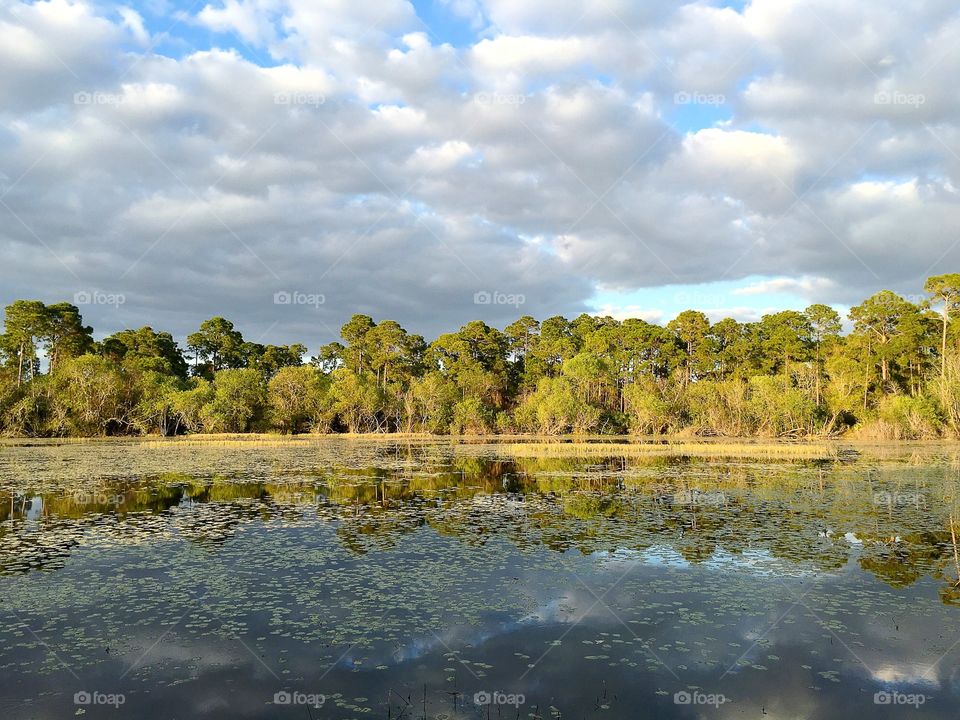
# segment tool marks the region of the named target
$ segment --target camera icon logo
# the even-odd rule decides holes
[[[674,694],[674,704],[687,705],[691,704],[693,699],[691,694],[686,691],[679,691]]]
[[[90,705],[92,701],[92,697],[90,693],[86,691],[80,691],[75,693],[73,699],[75,704],[80,705]]]
[[[474,694],[474,703],[477,705],[486,705],[491,703],[492,697],[490,693],[486,691],[481,691]]]
[[[280,691],[274,694],[273,703],[279,705],[290,705],[292,702],[292,696],[289,692],[285,691]]]
[[[274,294],[274,304],[281,305],[288,305],[292,303],[292,296],[290,292],[284,291],[279,291]]]
[[[474,303],[477,305],[488,305],[492,303],[492,294],[487,291],[480,291],[474,294]]]

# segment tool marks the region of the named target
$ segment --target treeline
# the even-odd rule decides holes
[[[555,316],[540,322],[526,315],[501,331],[476,320],[429,343],[392,321],[356,315],[341,328],[342,341],[324,345],[308,362],[304,345],[278,346],[247,342],[231,322],[218,316],[204,322],[181,349],[170,334],[146,327],[121,331],[96,343],[75,305],[21,300],[7,306],[0,343],[0,432],[10,435],[39,436],[212,433],[249,431],[472,434],[511,433],[690,434],[740,436],[826,436],[847,432],[878,439],[960,437],[960,273],[929,278],[926,301],[916,304],[890,291],[881,291],[850,310],[851,333],[843,335],[841,317],[826,304],[771,314],[752,324],[726,319],[712,324],[702,312],[685,311],[664,327],[639,320],[582,315],[573,320]]]

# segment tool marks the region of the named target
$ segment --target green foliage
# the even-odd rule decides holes
[[[910,397],[902,395],[891,395],[882,398],[877,409],[877,417],[856,430],[859,436],[873,439],[894,440],[933,439],[939,437],[942,423],[934,400],[927,396]]]
[[[75,359],[63,360],[52,374],[50,391],[52,399],[48,428],[53,435],[81,435],[85,436],[104,435],[111,431],[124,430],[130,422],[128,385],[120,368],[106,359],[95,355],[85,355]]]
[[[750,435],[753,430],[749,405],[749,384],[743,381],[732,379],[721,381],[702,381],[689,386],[686,393],[686,403],[691,430],[698,434],[708,435],[739,436]]]
[[[296,367],[284,367],[277,371],[268,384],[268,403],[273,426],[285,433],[295,433],[312,430],[326,430],[329,425],[323,421],[329,379],[313,366],[300,366]]]
[[[181,378],[187,378],[188,367],[182,353],[171,335],[165,332],[156,333],[148,325],[137,330],[127,329],[105,338],[99,345],[99,353],[116,362],[133,359],[140,361],[142,367],[161,373],[171,374]]]
[[[204,429],[208,432],[238,433],[248,431],[264,415],[266,403],[266,392],[261,374],[254,369],[224,369],[215,374],[213,384],[213,396],[202,406],[201,415]]]
[[[450,426],[451,433],[463,435],[480,435],[492,433],[496,417],[495,409],[485,404],[480,398],[472,397],[457,402],[452,409],[452,418]]]
[[[672,383],[649,378],[627,386],[624,390],[627,411],[631,430],[639,434],[661,434],[679,431],[684,425],[684,398],[682,388]]]
[[[215,317],[201,323],[200,330],[187,336],[187,344],[194,354],[194,358],[199,370],[199,363],[209,364],[209,370],[214,373],[223,368],[237,368],[241,366],[243,359],[244,343],[241,333],[235,330],[232,322],[221,317]]]
[[[843,337],[840,315],[824,304],[770,314],[747,324],[728,318],[712,324],[704,313],[685,310],[665,327],[638,319],[618,320],[584,314],[572,320],[557,315],[541,321],[525,315],[502,331],[476,320],[428,344],[393,321],[356,314],[341,328],[342,341],[325,344],[305,365],[306,346],[251,343],[226,318],[212,317],[187,337],[190,363],[170,334],[147,327],[119,331],[96,343],[73,304],[19,300],[6,307],[0,346],[0,432],[15,435],[177,434],[186,432],[309,431],[467,433],[687,433],[713,435],[832,435],[856,426],[858,434],[904,438],[960,435],[960,273],[930,277],[925,287],[931,298],[917,306],[891,291],[880,291],[849,311],[854,331]]]
[[[805,435],[815,432],[816,407],[811,397],[795,386],[790,377],[780,375],[772,377],[757,376],[750,379],[750,391],[747,405],[751,416],[752,434],[764,436]]]
[[[423,432],[439,434],[447,432],[450,428],[454,417],[454,407],[461,398],[461,392],[453,382],[437,371],[433,371],[420,378],[413,379],[404,399],[404,412],[405,422],[404,429],[408,432]]]
[[[540,380],[535,391],[523,401],[516,413],[517,423],[521,429],[545,435],[556,435],[566,433],[589,433],[599,430],[602,411],[599,407],[590,403],[570,378],[564,376],[557,378],[545,377]]]
[[[382,413],[385,403],[385,398],[375,377],[369,372],[354,372],[346,367],[332,372],[328,406],[336,424],[351,433],[374,432],[382,430]]]

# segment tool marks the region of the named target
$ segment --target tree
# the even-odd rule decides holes
[[[318,427],[324,408],[329,380],[314,366],[290,366],[279,369],[269,382],[267,397],[272,422],[284,433],[297,433],[304,429],[312,429]]]
[[[810,326],[815,349],[816,373],[816,396],[815,400],[817,405],[821,405],[821,379],[823,371],[822,354],[822,348],[825,341],[838,339],[843,325],[839,315],[832,307],[822,304],[813,304],[805,309],[804,313]]]
[[[92,328],[83,324],[81,315],[77,307],[68,303],[59,303],[47,306],[40,336],[44,343],[50,372],[55,370],[59,361],[65,358],[75,358],[93,350]]]
[[[763,316],[757,327],[761,340],[766,370],[771,373],[790,373],[792,363],[806,360],[812,344],[812,328],[809,320],[803,313],[789,310]]]
[[[873,356],[880,368],[881,380],[885,385],[891,378],[891,362],[896,353],[892,343],[901,324],[912,313],[918,313],[916,306],[889,290],[883,290],[872,296],[859,305],[852,308],[849,314],[850,318],[854,323],[855,333],[869,337],[867,352]]]
[[[127,384],[121,370],[104,358],[93,355],[85,355],[78,358],[64,360],[51,376],[53,408],[51,423],[53,434],[103,435],[125,428],[129,423],[130,398]]]
[[[303,362],[303,356],[307,351],[306,345],[294,344],[286,346],[270,345],[263,345],[255,343],[244,343],[244,354],[247,366],[257,370],[263,374],[265,378],[271,378],[282,369],[300,366]]]
[[[713,370],[715,365],[713,347],[709,336],[710,330],[710,324],[708,318],[701,312],[688,310],[681,313],[667,325],[667,329],[682,343],[686,351],[682,361],[684,369],[684,380],[687,384],[697,377],[701,377]]]
[[[126,359],[135,359],[144,363],[144,367],[148,367],[156,371],[185,379],[188,373],[188,365],[180,349],[169,332],[156,332],[148,325],[135,330],[127,329],[106,337],[99,345],[100,354],[118,363]]]
[[[32,375],[37,353],[39,339],[43,337],[47,321],[47,307],[40,301],[18,300],[5,308],[5,330],[2,340],[7,354],[16,359],[17,371],[17,385],[20,386],[26,378]]]
[[[187,345],[194,353],[196,371],[196,364],[202,359],[209,362],[213,373],[225,368],[237,368],[242,365],[244,344],[241,333],[235,330],[232,322],[221,317],[217,316],[203,322],[197,332],[190,334],[187,338]]]
[[[948,330],[952,317],[960,308],[960,273],[953,273],[934,276],[927,279],[924,288],[931,296],[930,303],[941,307],[942,328],[941,351],[941,378],[945,380],[947,364],[947,338]]]
[[[328,395],[328,406],[330,411],[344,428],[351,433],[369,432],[382,430],[382,411],[385,403],[382,391],[371,372],[355,372],[344,367],[331,373],[331,383]]]
[[[254,421],[263,416],[266,403],[266,395],[261,373],[252,369],[224,369],[215,374],[213,384],[213,396],[203,408],[202,413],[205,431],[214,432],[228,432],[237,433],[249,430]]]
[[[365,362],[369,363],[369,344],[366,340],[366,336],[376,325],[370,316],[355,314],[341,329],[341,336],[347,343],[347,353],[345,357],[347,364],[354,372],[358,372],[369,367]]]

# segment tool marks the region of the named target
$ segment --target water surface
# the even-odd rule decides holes
[[[955,717],[960,703],[960,592],[951,517],[958,528],[960,463],[950,447],[902,447],[821,462],[620,457],[575,459],[514,459],[505,445],[327,439],[292,443],[116,443],[0,445],[0,716],[14,718],[112,717],[151,718],[823,717]]]

